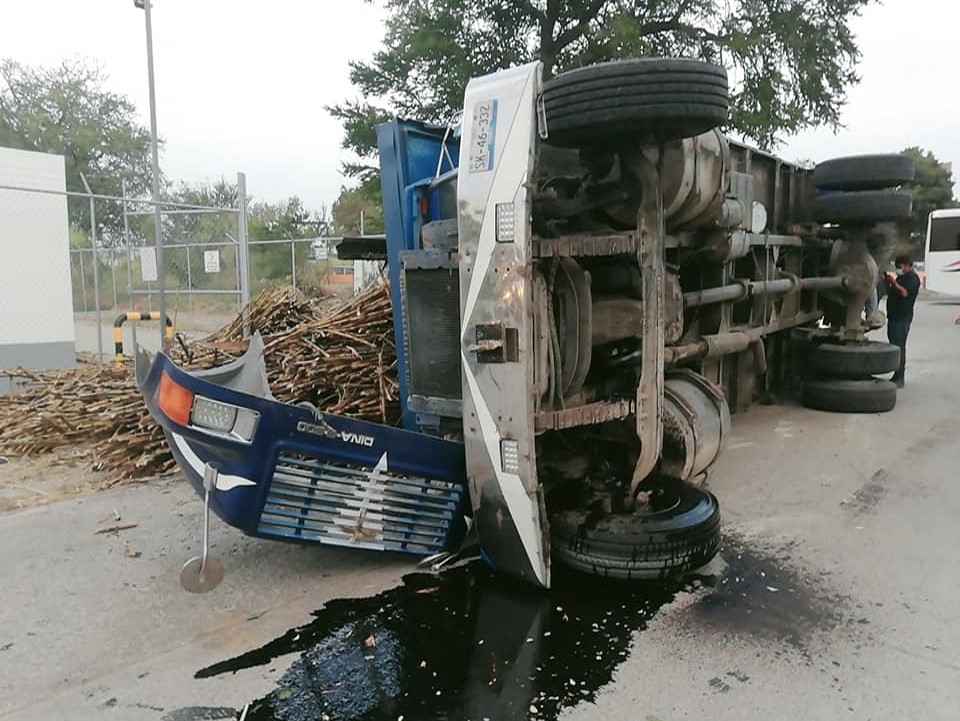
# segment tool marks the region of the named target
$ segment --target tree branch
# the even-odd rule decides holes
[[[607,0],[593,0],[576,24],[568,28],[558,35],[555,42],[555,46],[558,50],[564,48],[584,35],[588,29],[590,23],[597,15],[606,3]]]
[[[546,20],[546,13],[538,9],[531,0],[523,0],[519,3],[527,13],[538,20],[542,25]]]
[[[653,21],[641,24],[637,29],[637,37],[644,37],[669,32],[676,32],[698,41],[707,40],[720,44],[726,40],[727,36],[718,34],[671,18],[670,20],[658,21]]]
[[[693,4],[694,0],[681,0],[676,11],[671,19],[674,22],[679,22],[682,18],[684,14],[688,11]]]

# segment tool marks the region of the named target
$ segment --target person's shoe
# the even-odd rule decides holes
[[[870,330],[875,330],[881,328],[886,322],[886,316],[882,311],[874,310],[866,314],[865,321],[866,327]]]

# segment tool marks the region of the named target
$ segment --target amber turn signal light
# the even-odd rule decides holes
[[[172,421],[186,427],[190,420],[190,415],[194,397],[191,391],[175,382],[165,370],[161,376],[158,389],[158,404],[163,413]]]

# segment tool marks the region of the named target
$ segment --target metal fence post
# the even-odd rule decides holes
[[[240,262],[239,241],[228,233],[226,235],[234,244],[235,289],[233,296],[234,301],[238,306],[237,311],[242,305],[240,301],[242,292],[241,289]]]
[[[89,195],[90,215],[90,226],[91,230],[90,237],[92,248],[93,276],[94,285],[97,334],[98,363],[103,362],[103,345],[101,315],[101,304],[99,288],[99,264],[97,248],[97,240],[96,219],[95,202],[92,191],[83,173],[79,174],[86,191]]]
[[[83,312],[87,312],[88,310],[86,292],[85,274],[83,260],[83,249],[79,247],[78,251],[81,288]]]
[[[296,291],[296,241],[291,239],[291,284]]]
[[[112,248],[110,256],[112,285],[113,307],[114,311],[117,307],[117,292],[116,269],[116,254]]]
[[[192,312],[193,308],[192,299],[193,295],[192,292],[192,275],[191,271],[190,248],[186,247],[186,259],[187,281],[187,289],[188,309]]]
[[[133,294],[132,260],[129,222],[127,208],[127,193],[125,180],[121,182],[122,200],[124,233],[123,234],[127,260],[127,297],[128,306],[132,302]]]
[[[237,178],[238,200],[238,249],[240,280],[240,289],[243,320],[243,337],[248,338],[250,334],[249,306],[250,298],[250,281],[247,200],[245,174],[238,171]]]

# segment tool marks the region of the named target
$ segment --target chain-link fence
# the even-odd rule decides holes
[[[70,248],[70,262],[74,311],[79,312],[94,312],[99,302],[100,310],[154,310],[159,287],[155,279],[155,251],[151,245],[119,248],[99,248],[95,254],[93,248]],[[235,311],[240,307],[243,281],[240,270],[238,242],[228,240],[170,244],[163,245],[166,280],[165,292],[175,306],[190,311],[203,309]],[[330,257],[329,249],[339,238],[321,237],[248,241],[250,264],[250,292],[252,296],[272,286],[291,284],[310,298],[352,292],[353,266],[349,261],[342,262]],[[95,284],[95,271],[99,281]]]
[[[234,314],[261,290],[280,284],[294,285],[310,298],[333,294],[348,296],[354,292],[353,261],[337,261],[333,250],[339,238],[325,237],[249,239],[245,177],[239,173],[237,184],[222,206],[168,201],[157,204],[141,198],[105,195],[89,191],[38,190],[30,187],[10,187],[26,199],[38,191],[67,197],[69,208],[69,261],[73,311],[96,328],[96,348],[101,357],[111,356],[111,336],[106,332],[120,312],[164,310],[168,317],[190,312],[222,317]],[[5,211],[29,217],[31,205],[26,201]],[[156,217],[160,218],[161,245],[157,246]]]

